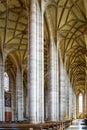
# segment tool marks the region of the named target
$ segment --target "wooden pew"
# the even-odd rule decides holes
[[[71,120],[66,120],[68,121],[56,121],[58,122],[54,121],[47,121],[44,123],[35,124],[23,123],[25,122],[19,123],[21,122],[6,124],[8,123],[4,123],[0,124],[0,129],[9,130],[15,130],[13,129],[18,130],[49,130],[50,129],[55,130],[53,129],[58,130],[64,130],[66,127],[67,126],[71,124]]]

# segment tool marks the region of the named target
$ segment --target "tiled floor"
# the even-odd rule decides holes
[[[71,125],[67,128],[64,130],[87,130],[87,126],[85,125],[84,124],[83,120],[74,120],[72,124],[73,125]]]

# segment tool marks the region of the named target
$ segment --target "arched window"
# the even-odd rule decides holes
[[[79,113],[82,113],[83,111],[83,94],[81,92],[79,95]]]
[[[8,72],[4,72],[4,89],[5,91],[9,91],[9,77],[7,73]]]

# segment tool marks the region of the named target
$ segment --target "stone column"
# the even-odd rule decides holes
[[[56,80],[56,120],[59,120],[59,60],[58,51],[58,47],[56,50],[56,78],[55,76]]]
[[[44,25],[43,12],[43,1],[41,4],[41,12],[39,7],[39,9],[38,13],[39,11],[39,17],[38,21],[39,27],[39,37],[38,35],[39,40],[38,42],[37,40],[37,45],[39,41],[39,50],[40,51],[36,50],[39,52],[39,66],[40,64],[39,69],[39,78],[40,76],[39,81],[39,97],[40,99],[39,104],[40,102],[39,109],[40,114],[39,112],[40,115],[39,116],[39,119],[42,123],[44,120],[44,33],[43,35],[44,32],[43,27],[44,29]]]
[[[50,9],[46,10],[45,15],[47,21],[50,37],[50,38],[49,53],[48,51],[49,55],[48,62],[48,120],[55,121],[59,119],[59,76],[58,61],[58,54],[57,41],[55,40],[58,40],[54,38],[54,34],[53,30],[54,30],[52,23],[51,18],[49,14],[49,10]]]
[[[23,99],[23,75],[22,70],[19,69],[21,68],[17,68],[16,77],[16,108],[17,116],[17,120],[24,120],[23,116],[24,112],[24,108]]]
[[[69,119],[69,77],[67,75],[66,84],[66,119]]]
[[[43,13],[41,9],[40,11],[39,5],[37,1],[38,0],[30,0],[30,12],[29,23],[30,21],[29,26],[30,24],[29,29],[29,59],[28,58],[29,64],[28,62],[29,67],[29,71],[28,76],[29,74],[28,87],[28,96],[29,102],[28,100],[29,104],[29,119],[30,123],[35,123],[44,122],[44,77],[43,79],[44,73],[44,53],[43,44],[44,46],[43,41]],[[40,22],[41,20],[41,24]]]
[[[26,64],[22,63],[23,75],[23,94],[24,100],[23,98],[24,104],[24,118],[27,119],[28,119],[28,114],[29,116],[28,111],[28,96],[27,83],[28,82],[27,79],[28,79],[27,74],[27,69],[26,71],[27,67],[26,69]]]
[[[84,97],[85,101],[84,99],[85,105],[84,107],[87,114],[87,67],[85,69],[86,76],[85,77],[85,88],[84,92],[85,91]],[[87,49],[87,30],[85,30],[84,35],[85,42],[86,46],[86,51]],[[87,55],[85,55],[85,59],[86,65],[87,66]],[[86,0],[84,0],[84,3],[86,3]],[[87,11],[87,8],[86,9]],[[83,110],[84,110],[84,109],[83,108]]]
[[[9,82],[11,93],[11,103],[12,117],[12,121],[16,120],[16,89],[15,82],[11,76],[9,76]]]
[[[44,93],[44,106],[45,106],[44,110],[45,120],[48,120],[48,88],[45,88]]]
[[[27,94],[26,99],[26,118],[28,119],[29,114],[29,110],[27,109],[29,109],[28,100],[29,102],[28,96]]]
[[[23,93],[24,101],[23,99],[24,103],[24,118],[27,119],[28,115],[28,102],[27,89],[27,85],[26,87],[27,83],[28,82],[24,83],[23,81]],[[23,75],[24,75],[24,74],[23,73]],[[23,78],[24,78],[24,77],[23,76]],[[27,77],[26,76],[26,78],[27,78]]]
[[[72,91],[72,114],[73,112],[72,118],[76,119],[76,95],[73,89]]]
[[[4,76],[3,78],[4,74],[4,66],[1,55],[0,56],[0,121],[4,121],[5,119],[5,110],[4,97]]]
[[[69,83],[69,119],[73,118],[72,117],[72,87],[70,81]]]
[[[86,113],[86,102],[87,98],[86,97],[86,93],[84,93],[83,96],[83,113]]]
[[[59,104],[59,96],[58,98],[59,92],[58,77],[58,53],[57,48],[53,42],[50,42],[53,44],[50,44],[49,49],[49,59],[48,57],[49,61],[49,65],[48,63],[49,67],[48,65],[49,70],[48,75],[48,120],[55,121],[59,119],[59,106],[58,108]]]
[[[66,114],[66,92],[65,79],[65,71],[64,68],[65,70],[64,66],[61,56],[61,52],[60,54],[60,120],[65,120]]]
[[[79,95],[76,95],[76,118],[80,117],[79,116]]]

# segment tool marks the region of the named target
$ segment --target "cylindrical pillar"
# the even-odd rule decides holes
[[[17,116],[17,120],[24,120],[23,116],[24,112],[24,106],[23,102],[24,104],[23,99],[23,76],[22,71],[18,68],[17,67],[16,78],[16,108]]]
[[[69,78],[66,74],[66,119],[69,119]]]
[[[40,109],[39,107],[40,113],[40,121],[43,122],[44,120],[44,42],[43,44],[44,38],[44,33],[43,35],[44,31],[43,29],[44,27],[44,22],[43,15],[43,11],[40,11],[39,9],[40,14],[39,19],[39,56],[40,60],[39,65],[40,63],[39,74],[40,78],[41,76],[39,83],[40,94],[39,92],[40,96]]]
[[[41,15],[38,2],[36,1],[38,0],[31,0],[30,3],[30,13],[29,22],[30,20],[29,26],[30,24],[29,29],[29,59],[28,58],[29,64],[29,71],[28,90],[29,107],[29,119],[30,123],[35,123],[44,122],[44,77],[43,79],[44,71],[44,59],[43,55],[44,53],[43,44],[44,46],[43,41],[43,26],[42,22],[43,18],[42,20],[43,15]],[[40,22],[41,19],[41,24]]]
[[[60,54],[60,120],[65,120],[66,114],[66,92],[65,79],[65,70],[63,62],[61,56],[61,52]]]
[[[79,116],[79,95],[76,95],[76,118],[80,117]]]
[[[44,93],[44,108],[45,106],[44,110],[44,114],[45,120],[48,120],[48,90],[49,89],[45,88]]]
[[[58,77],[58,65],[57,67],[58,63],[58,54],[57,49],[55,45],[56,44],[51,43],[53,44],[50,44],[49,49],[49,65],[48,63],[49,67],[48,65],[49,70],[48,75],[49,76],[48,79],[48,120],[55,121],[59,119],[59,108],[58,110],[59,106],[58,108],[59,104],[59,96],[58,98],[59,92]]]
[[[86,97],[86,93],[84,93],[83,98],[83,113],[86,114],[86,102],[87,98]]]
[[[55,76],[56,80],[56,120],[59,120],[59,61],[58,57],[59,59],[58,52],[58,48],[56,48],[56,67],[55,65],[56,69],[56,78]]]
[[[72,87],[69,81],[69,119],[73,118],[72,117]]]
[[[11,93],[11,104],[12,116],[12,120],[13,122],[16,118],[16,89],[15,82],[11,76],[9,76],[9,80],[10,78],[9,82]]]
[[[4,97],[4,76],[3,78],[4,74],[4,68],[3,61],[1,59],[2,59],[0,55],[0,120],[0,121],[4,121],[5,119],[5,110]]]
[[[76,95],[73,89],[72,90],[72,114],[73,112],[72,118],[75,119],[76,119]]]

